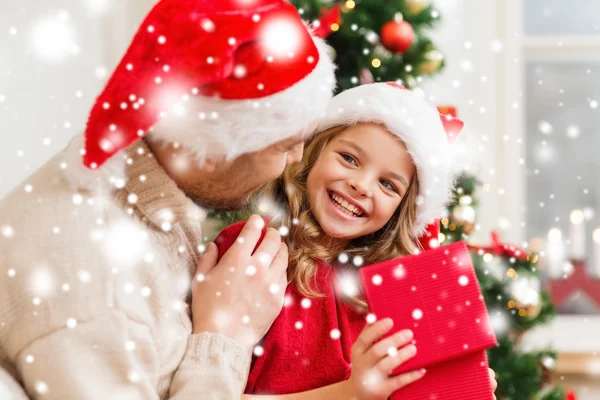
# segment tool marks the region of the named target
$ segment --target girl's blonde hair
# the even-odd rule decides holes
[[[270,225],[278,227],[284,226],[290,229],[286,239],[290,252],[290,259],[288,269],[288,281],[295,284],[302,295],[309,297],[322,297],[310,284],[316,275],[317,259],[331,264],[342,251],[350,255],[362,255],[365,265],[392,259],[414,253],[417,245],[410,235],[411,229],[417,215],[417,195],[419,191],[417,173],[414,174],[407,191],[391,219],[377,232],[351,241],[345,248],[341,248],[338,240],[325,237],[310,209],[307,190],[307,178],[321,153],[330,141],[349,127],[343,125],[331,128],[317,134],[307,143],[303,158],[299,163],[288,166],[280,178],[269,184],[261,191],[261,195],[274,203],[282,212],[275,217]],[[360,298],[352,299],[364,306]]]

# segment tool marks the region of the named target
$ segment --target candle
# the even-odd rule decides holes
[[[566,259],[566,251],[564,243],[562,240],[562,234],[559,228],[553,228],[549,230],[548,237],[548,244],[546,247],[546,254],[547,268],[548,272],[552,278],[560,278],[563,274],[563,269]]]
[[[581,260],[585,259],[585,236],[584,213],[580,210],[573,210],[570,215],[569,238],[570,243],[569,246],[569,257],[574,260]]]
[[[593,272],[596,277],[600,277],[600,227],[593,232],[594,252],[594,263],[592,267]]]

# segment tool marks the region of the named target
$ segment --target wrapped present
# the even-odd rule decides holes
[[[493,400],[493,395],[485,350],[494,346],[497,342],[479,286],[467,246],[463,241],[409,256],[364,267],[359,272],[362,285],[370,311],[379,319],[389,317],[394,320],[394,327],[389,335],[403,329],[411,329],[414,333],[414,342],[417,347],[417,356],[395,369],[394,375],[425,367],[427,372],[423,378],[395,393],[391,399],[456,400]]]

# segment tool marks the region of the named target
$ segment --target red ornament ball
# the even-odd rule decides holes
[[[399,22],[395,21],[390,21],[384,24],[381,30],[381,40],[384,46],[389,50],[396,53],[405,53],[410,47],[414,40],[414,31],[411,25],[403,20]]]

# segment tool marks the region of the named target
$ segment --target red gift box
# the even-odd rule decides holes
[[[425,368],[427,372],[422,379],[394,393],[391,399],[454,400],[493,400],[493,395],[485,350],[492,347],[497,343],[466,244],[461,241],[443,247],[361,268],[359,273],[365,296],[371,312],[379,319],[389,317],[394,320],[394,327],[389,335],[403,329],[411,329],[414,333],[414,342],[418,350],[416,356],[396,369],[394,374]]]

